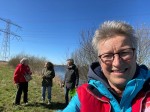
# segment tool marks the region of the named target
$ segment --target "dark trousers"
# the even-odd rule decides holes
[[[68,104],[69,100],[69,91],[70,89],[66,87],[65,90],[65,100],[66,106]]]
[[[24,103],[27,103],[28,101],[28,82],[22,82],[24,83],[19,83],[19,84],[16,96],[15,103],[16,104],[20,104],[20,103],[22,92],[24,93],[23,99]]]
[[[69,100],[73,97],[69,96],[69,91],[72,90],[66,87],[65,90],[65,102],[67,106],[69,102]]]

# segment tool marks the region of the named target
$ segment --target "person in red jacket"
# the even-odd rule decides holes
[[[14,76],[13,79],[14,77],[14,82],[17,88],[17,91],[15,100],[14,104],[16,105],[20,105],[20,102],[22,93],[23,91],[24,95],[23,100],[25,104],[28,104],[28,80],[27,82],[24,76],[24,75],[29,74],[31,75],[32,73],[30,70],[29,65],[28,67],[29,61],[27,58],[22,58],[20,61],[20,62],[17,66],[14,72]]]

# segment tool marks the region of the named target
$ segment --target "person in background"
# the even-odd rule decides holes
[[[46,92],[47,89],[48,95],[47,96],[48,100],[48,104],[51,104],[51,99],[52,85],[53,78],[55,77],[54,65],[50,62],[46,62],[44,67],[42,71],[42,98],[43,104],[45,102]]]
[[[24,93],[24,97],[23,98],[24,104],[28,104],[28,83],[25,79],[24,75],[29,74],[31,75],[32,73],[30,70],[29,65],[28,67],[29,61],[27,58],[22,58],[20,61],[20,62],[17,66],[14,72],[14,76],[13,79],[14,77],[14,82],[17,88],[17,92],[14,104],[16,105],[20,105],[20,103],[22,92]]]
[[[63,82],[63,86],[65,86],[65,100],[66,106],[68,103],[70,98],[71,100],[71,96],[69,99],[69,91],[71,91],[73,89],[78,87],[79,77],[78,69],[74,63],[74,60],[72,59],[68,59],[67,62],[67,70],[65,74],[65,77]]]
[[[72,99],[68,105],[62,112],[150,112],[150,70],[144,65],[138,65],[136,61],[137,57],[136,53],[138,48],[137,43],[137,38],[134,30],[131,25],[124,22],[118,21],[107,21],[102,24],[100,28],[96,30],[92,43],[98,55],[98,62],[92,63],[89,69],[88,76],[88,83],[84,84],[77,89],[77,93]]]

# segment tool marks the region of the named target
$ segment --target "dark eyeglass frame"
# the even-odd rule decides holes
[[[107,64],[111,64],[112,63],[114,59],[116,54],[118,54],[119,58],[120,58],[125,61],[128,60],[132,59],[135,53],[135,48],[128,48],[124,49],[117,53],[105,53],[98,56],[101,60],[103,63]],[[110,55],[110,59],[104,59],[101,57],[106,55]],[[130,55],[130,53],[132,54],[132,56],[127,58],[128,59],[124,59],[123,56],[125,56]],[[128,52],[126,50],[130,49],[133,51],[131,52]],[[129,54],[127,54],[127,53],[128,53]],[[112,57],[111,58],[111,56],[112,56]],[[125,55],[125,54],[126,54],[126,55]]]

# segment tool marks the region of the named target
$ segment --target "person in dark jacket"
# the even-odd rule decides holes
[[[69,91],[73,90],[73,89],[78,87],[79,77],[78,69],[74,63],[74,60],[72,59],[68,59],[67,62],[67,70],[65,74],[64,82],[63,83],[65,86],[65,100],[66,106],[68,104],[69,100]],[[71,97],[70,98],[71,100]]]
[[[22,58],[20,61],[20,62],[17,66],[14,72],[14,82],[17,88],[17,92],[14,104],[16,105],[20,105],[20,102],[22,93],[23,91],[24,95],[23,100],[25,104],[28,104],[28,83],[25,79],[24,75],[28,74],[31,75],[32,73],[30,70],[29,65],[28,67],[29,61],[27,58]]]
[[[47,99],[48,97],[48,104],[51,104],[51,99],[52,85],[53,78],[55,77],[54,65],[50,62],[46,62],[44,67],[42,71],[42,98],[43,104],[45,102],[46,92],[46,88],[48,93]]]

